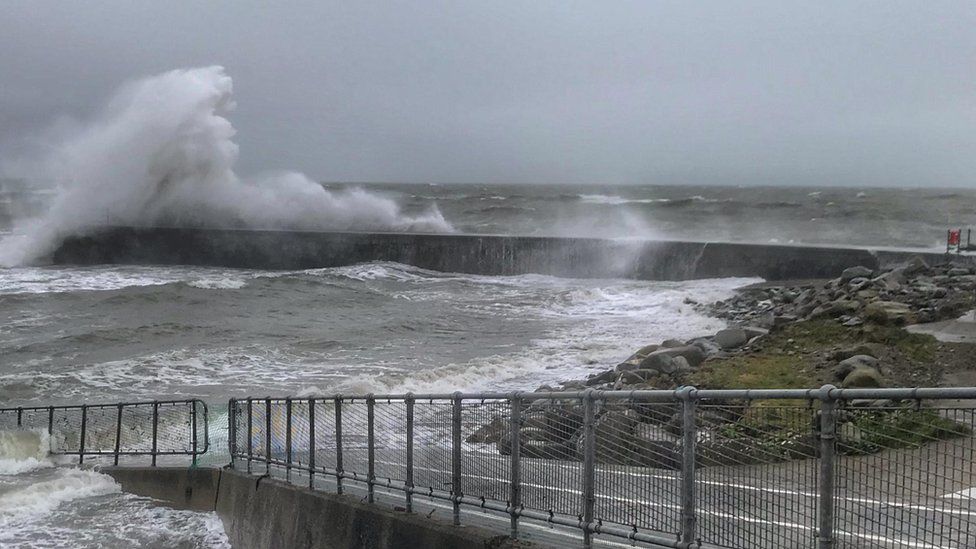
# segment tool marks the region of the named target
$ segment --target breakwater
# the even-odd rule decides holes
[[[152,498],[174,508],[201,511],[217,511],[233,549],[283,548],[340,549],[350,548],[409,549],[432,547],[447,549],[505,549],[517,546],[506,535],[473,526],[456,527],[444,520],[395,510],[391,506],[366,504],[357,498],[303,488],[278,479],[253,476],[230,469],[204,468],[110,467],[102,470],[117,481],[126,492]],[[538,544],[524,544],[519,546],[547,548]]]
[[[931,264],[945,260],[944,254],[909,251],[735,243],[459,234],[377,233],[223,229],[109,227],[93,231],[86,235],[67,237],[48,259],[54,264],[170,264],[269,269],[302,269],[340,266],[371,261],[393,261],[439,271],[489,275],[511,275],[533,273],[582,278],[628,278],[646,280],[677,280],[754,275],[769,280],[834,277],[850,266],[861,265],[875,269],[902,262],[917,254]]]

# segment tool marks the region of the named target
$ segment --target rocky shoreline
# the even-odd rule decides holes
[[[672,339],[644,346],[614,368],[555,386],[538,387],[537,391],[674,389],[688,384],[700,388],[811,388],[827,382],[846,388],[931,385],[938,382],[944,369],[972,362],[957,346],[938,343],[933,337],[904,331],[905,325],[956,318],[974,307],[976,269],[950,263],[931,267],[917,257],[903,265],[877,272],[862,266],[846,269],[839,278],[780,284],[760,284],[744,288],[728,300],[708,304],[689,302],[700,310],[729,321],[729,327],[709,336],[682,341]],[[788,415],[772,407],[750,402],[711,402],[699,414],[698,458],[702,466],[774,462],[816,456],[816,426],[809,412]],[[680,465],[681,419],[677,405],[624,402],[602,405],[597,412],[595,427],[598,462],[674,469]],[[839,448],[845,454],[867,454],[890,448],[916,447],[926,441],[967,435],[972,429],[909,402],[853,401],[839,419]],[[526,457],[577,460],[581,457],[582,405],[574,400],[561,402],[538,401],[526,410],[520,431],[521,451]],[[493,444],[502,455],[512,451],[507,418],[498,416],[469,437],[467,442]]]

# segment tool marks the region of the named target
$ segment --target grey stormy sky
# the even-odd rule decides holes
[[[27,150],[26,140],[62,117],[85,119],[122,81],[179,67],[221,64],[234,79],[238,108],[231,116],[241,148],[241,173],[294,168],[322,180],[375,181],[972,186],[976,163],[976,4],[970,1],[678,1],[462,0],[263,2],[180,2],[0,0],[0,156],[14,157]]]

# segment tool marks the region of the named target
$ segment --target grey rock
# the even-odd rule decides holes
[[[899,325],[913,323],[914,317],[911,308],[906,304],[900,302],[888,301],[875,301],[866,306],[864,312],[866,318],[875,322],[882,324],[894,324]]]
[[[608,370],[598,374],[594,375],[588,378],[585,383],[586,386],[592,386],[599,385],[605,383],[610,383],[614,381],[617,376],[617,372],[614,370]]]
[[[947,274],[952,277],[963,276],[971,274],[969,269],[967,268],[956,267],[949,270]]]
[[[736,349],[742,346],[748,341],[748,337],[745,331],[741,328],[727,328],[716,333],[714,338],[716,343],[724,350]]]
[[[594,426],[594,432],[596,440],[596,452],[597,462],[606,463],[627,464],[633,449],[634,431],[638,421],[638,414],[632,410],[625,411],[612,411],[606,412],[596,419]]]
[[[615,368],[616,373],[630,371],[638,369],[642,367],[641,365],[646,358],[643,359],[639,358],[633,358],[619,364]]]
[[[864,354],[860,355],[854,355],[841,361],[833,370],[834,378],[839,381],[845,380],[850,373],[859,368],[869,368],[876,369],[880,363],[878,359],[869,355]]]
[[[884,380],[880,373],[876,368],[865,366],[860,366],[851,371],[844,379],[842,383],[842,388],[879,388],[884,386]]]
[[[858,355],[868,356],[877,359],[880,355],[880,351],[877,346],[864,344],[856,346],[838,349],[832,352],[828,357],[832,360],[840,362]]]
[[[930,269],[929,265],[919,256],[915,256],[908,261],[908,262],[902,269],[906,276],[912,276],[916,274],[929,271]]]
[[[848,282],[848,290],[851,292],[857,292],[863,289],[868,286],[872,281],[868,278],[862,277],[858,277],[853,279]]]
[[[674,369],[674,365],[672,356],[663,352],[656,352],[649,355],[639,364],[639,369],[644,370],[649,370],[664,373],[671,373]]]
[[[745,333],[748,339],[750,340],[756,337],[768,335],[770,330],[763,328],[751,326],[745,326],[741,328]]]
[[[684,346],[665,349],[661,349],[652,354],[667,355],[673,357],[684,357],[692,368],[697,367],[705,360],[705,353],[700,347],[693,345],[682,345]]]
[[[680,347],[685,345],[685,343],[679,340],[673,339],[668,339],[661,343],[660,348],[671,348]]]
[[[871,277],[873,273],[873,270],[863,266],[854,266],[843,270],[840,279],[844,283],[856,278],[864,278]]]
[[[900,289],[905,282],[905,279],[902,271],[894,270],[883,274],[873,279],[872,282],[877,286],[883,289],[891,291],[896,291]]]
[[[699,338],[692,341],[691,345],[700,349],[706,357],[715,355],[721,352],[721,348],[712,340],[708,338]]]
[[[497,416],[490,422],[482,426],[466,438],[466,442],[471,443],[497,443],[506,433],[510,428],[510,422],[505,418],[501,416]]]
[[[694,370],[693,368],[685,357],[680,355],[678,356],[672,357],[674,368],[672,375],[678,375],[690,373]]]
[[[620,377],[622,384],[627,385],[643,384],[656,377],[660,373],[655,370],[633,370],[621,374]]]

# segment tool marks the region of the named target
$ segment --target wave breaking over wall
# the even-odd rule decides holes
[[[234,108],[232,80],[220,66],[172,71],[128,83],[119,89],[97,116],[68,135],[61,135],[34,168],[36,179],[56,188],[46,213],[20,222],[12,235],[0,243],[0,265],[12,266],[32,261],[53,249],[64,235],[84,234],[88,227],[109,224],[133,226],[234,227],[311,230],[378,230],[446,233],[454,230],[436,208],[416,216],[405,215],[395,201],[358,188],[332,192],[300,173],[290,172],[243,178],[233,171],[238,155],[234,128],[225,115]]]

